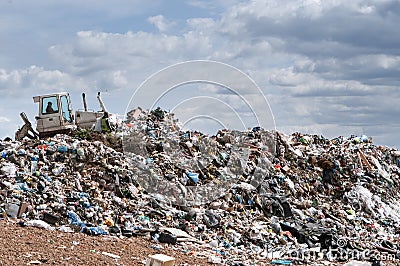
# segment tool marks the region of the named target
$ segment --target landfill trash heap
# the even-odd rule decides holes
[[[58,135],[44,140],[0,141],[0,209],[4,218],[17,220],[21,226],[33,226],[68,232],[81,232],[91,235],[115,235],[121,237],[148,235],[152,242],[175,244],[183,250],[200,249],[197,255],[209,257],[210,262],[231,265],[247,265],[256,262],[273,262],[277,264],[300,264],[315,259],[330,261],[346,261],[340,254],[340,250],[372,251],[366,259],[377,260],[377,253],[392,254],[397,259],[400,253],[400,206],[399,201],[400,151],[393,148],[374,145],[371,138],[354,136],[329,139],[322,136],[294,133],[289,136],[257,127],[246,131],[221,130],[213,137],[197,131],[181,131],[179,123],[173,114],[162,110],[144,111],[139,108],[128,113],[123,135],[124,154],[107,146],[100,139],[91,141],[78,136]],[[300,255],[325,252],[322,257],[305,257]]]

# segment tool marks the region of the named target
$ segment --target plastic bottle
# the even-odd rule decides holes
[[[34,155],[31,159],[31,174],[36,174],[37,167],[38,163],[38,158],[35,156]]]

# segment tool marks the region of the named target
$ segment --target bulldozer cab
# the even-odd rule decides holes
[[[39,112],[37,117],[36,115],[37,125],[37,131],[39,132],[39,136],[41,137],[53,135],[59,133],[64,133],[75,129],[74,119],[71,106],[70,98],[68,93],[55,93],[57,94],[42,95],[33,97],[34,102],[39,104]]]

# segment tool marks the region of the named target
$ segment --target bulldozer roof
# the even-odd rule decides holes
[[[67,92],[57,92],[59,93],[55,93],[43,95],[34,96],[33,98],[34,102],[35,103],[39,102],[40,98],[51,97],[51,96],[62,95],[69,95],[69,93]]]

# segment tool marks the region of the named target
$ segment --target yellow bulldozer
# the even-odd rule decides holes
[[[82,110],[78,110],[73,113],[69,93],[65,92],[58,93],[36,96],[33,97],[34,103],[38,103],[39,110],[36,118],[36,131],[33,127],[27,116],[24,112],[20,113],[21,117],[25,124],[15,133],[15,140],[21,140],[26,137],[33,139],[35,139],[53,136],[60,133],[69,133],[74,131],[79,128],[100,131],[101,119],[105,113],[108,113],[100,96],[100,92],[98,92],[97,97],[102,111],[92,111],[87,109],[85,93],[82,94],[84,109]]]

